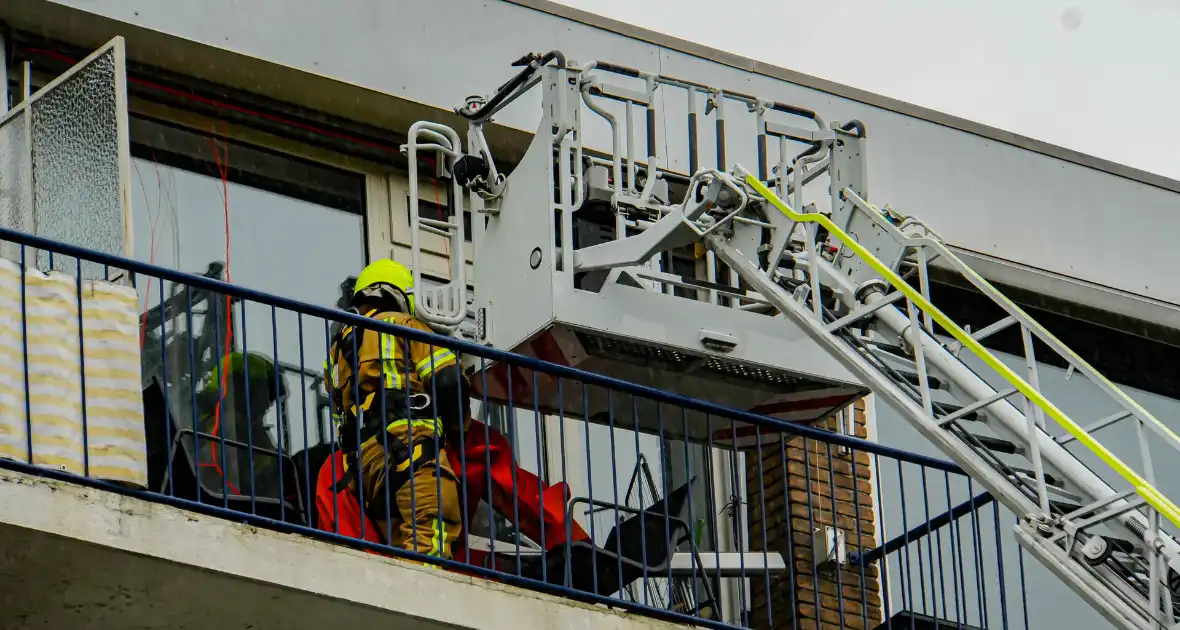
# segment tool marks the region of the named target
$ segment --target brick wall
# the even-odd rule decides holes
[[[778,552],[794,568],[772,580],[768,595],[765,578],[751,578],[750,627],[768,630],[826,630],[831,629],[870,630],[883,622],[877,566],[844,566],[839,572],[813,569],[811,528],[835,525],[845,532],[848,554],[876,547],[876,530],[872,514],[872,477],[868,453],[841,452],[839,447],[796,437],[783,444],[765,444],[762,448],[761,469],[755,452],[747,460],[749,548],[756,551],[766,550]],[[848,414],[855,422],[855,435],[867,438],[864,402],[860,400]],[[838,418],[834,417],[816,424],[817,428],[838,430]]]

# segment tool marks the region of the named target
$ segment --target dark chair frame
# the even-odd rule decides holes
[[[670,493],[668,497],[643,510],[618,504],[574,496],[566,505],[567,524],[573,522],[574,507],[579,504],[624,512],[632,516],[620,521],[609,533],[603,546],[584,541],[572,541],[544,552],[525,554],[510,552],[496,552],[493,562],[507,566],[519,562],[521,576],[607,597],[622,591],[624,587],[638,579],[659,577],[668,573],[672,556],[681,545],[689,541],[693,560],[702,577],[706,576],[699,551],[691,540],[691,528],[681,514],[683,503],[695,483],[695,478]],[[707,602],[715,600],[709,580],[703,580]],[[567,525],[567,541],[572,537],[572,525]]]

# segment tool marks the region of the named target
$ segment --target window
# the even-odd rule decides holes
[[[131,117],[133,234],[136,259],[189,273],[209,273],[235,284],[304,303],[335,307],[342,280],[359,272],[366,260],[363,175],[293,158],[209,133],[201,133],[154,119]],[[327,350],[324,321],[255,303],[233,305],[232,333],[227,335],[224,327],[200,337],[196,334],[215,312],[223,321],[227,307],[223,298],[194,304],[193,337],[206,360],[196,371],[197,387],[226,349],[255,352],[277,361],[287,392],[287,422],[282,436],[277,434],[276,407],[271,407],[261,420],[270,441],[289,454],[326,440],[325,414],[321,413],[318,382]],[[145,310],[159,305],[162,291],[157,281],[138,279],[137,286]],[[182,420],[192,416],[188,385],[169,393],[172,411]],[[190,373],[188,352],[168,354],[171,376]],[[161,359],[160,341],[154,337],[155,351],[145,339],[145,365]],[[170,337],[188,327],[182,316],[168,323]],[[166,300],[177,288],[165,285],[162,290]],[[231,440],[234,427],[226,426],[224,436]],[[186,344],[188,335],[172,337]],[[182,309],[187,298],[179,292]]]

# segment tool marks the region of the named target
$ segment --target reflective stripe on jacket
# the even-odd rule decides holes
[[[379,332],[345,325],[331,348],[326,367],[325,382],[333,400],[333,413],[339,415],[343,410],[366,411],[380,404],[380,392],[391,389],[405,391],[408,395],[429,393],[424,385],[435,372],[455,363],[457,357],[450,349]],[[365,316],[399,326],[430,332],[424,323],[405,313],[370,310]],[[359,391],[360,409],[355,408],[354,398]],[[354,368],[358,376],[354,380]]]

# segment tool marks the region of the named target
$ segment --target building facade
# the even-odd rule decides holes
[[[446,176],[417,170],[417,208],[410,207],[410,169],[400,150],[413,123],[425,119],[464,129],[456,110],[470,94],[490,92],[515,72],[509,64],[525,53],[560,49],[570,61],[601,60],[713,86],[727,86],[814,109],[833,119],[863,121],[872,147],[867,163],[874,196],[927,221],[963,259],[1166,423],[1180,390],[1163,366],[1175,356],[1178,296],[1168,279],[1170,209],[1180,204],[1180,183],[898,102],[582,13],[544,0],[453,2],[351,0],[343,5],[277,1],[138,4],[122,0],[0,2],[6,26],[7,105],[14,107],[113,36],[125,38],[130,166],[130,258],[156,267],[217,277],[244,288],[327,309],[338,305],[342,284],[376,258],[411,262],[411,213],[445,222],[455,206]],[[1009,539],[1015,515],[996,504],[950,519],[950,529],[921,536],[921,526],[982,489],[924,459],[906,461],[777,430],[752,452],[711,441],[733,421],[704,414],[708,441],[664,437],[663,430],[640,432],[638,415],[592,423],[528,403],[500,404],[484,396],[474,412],[508,435],[521,466],[551,483],[566,482],[575,496],[644,509],[685,483],[698,510],[688,527],[703,557],[716,556],[713,577],[650,575],[618,592],[619,601],[689,614],[713,623],[762,628],[875,628],[904,614],[972,627],[1107,627],[1071,592]],[[506,627],[528,617],[540,628],[595,624],[644,627],[679,622],[556,598],[534,600],[508,587],[489,590],[483,581],[390,565],[363,569],[367,554],[257,531],[250,538],[209,514],[188,519],[149,502],[38,482],[5,471],[10,511],[43,510],[5,523],[27,550],[6,550],[6,580],[31,582],[19,597],[22,617],[71,628],[78,618],[39,609],[56,578],[77,586],[76,605],[114,627],[309,624],[334,619],[441,627]],[[301,427],[279,420],[278,406],[261,420],[270,440],[290,456],[335,439],[325,404],[315,393],[326,351],[327,324],[315,329],[296,313],[257,305],[235,311],[237,335],[289,367],[280,376],[290,395],[283,418],[302,417]],[[806,419],[806,426],[936,458],[942,454],[886,405],[870,396],[852,406]],[[534,92],[497,116],[486,140],[505,169],[524,161],[542,109]],[[933,262],[930,291],[977,331],[997,319],[971,290]],[[480,295],[472,238],[456,253],[445,238],[422,239],[422,273],[429,283],[447,283],[453,257],[464,256],[473,294]],[[24,581],[17,569],[30,550],[51,548],[38,531],[69,539],[71,561]],[[1107,413],[1048,359],[1041,385],[1089,417]],[[865,555],[902,536],[903,540],[872,563],[819,566],[824,527],[841,531],[840,554]],[[663,150],[669,171],[690,174],[686,134],[667,123],[647,133]],[[624,517],[616,508],[570,512],[601,546]],[[142,313],[167,301],[163,279],[135,282]],[[1096,256],[1114,243],[1131,243],[1162,258],[1150,264],[1129,256]],[[610,150],[611,129],[587,122],[581,140],[587,149]],[[996,334],[987,345],[1018,368],[1020,338]],[[178,567],[172,586],[152,588],[152,562]],[[753,164],[759,149],[753,142],[730,151],[730,160]],[[127,570],[104,578],[90,573],[133,555]],[[1107,445],[1116,451],[1136,449],[1134,435],[1120,436]],[[754,122],[753,111],[731,113],[730,129]],[[386,592],[434,592],[414,604]],[[98,601],[121,596],[116,613],[99,613]],[[656,105],[674,121],[679,105],[667,98]],[[475,208],[456,219],[470,226],[485,218]],[[731,554],[742,565],[725,574],[721,554]],[[1159,458],[1155,475],[1168,480],[1169,459]],[[768,569],[772,551],[790,568]],[[309,578],[297,557],[325,577]],[[169,541],[168,532],[182,529],[186,542]],[[169,357],[174,375],[188,359]],[[104,513],[94,523],[73,511]]]

